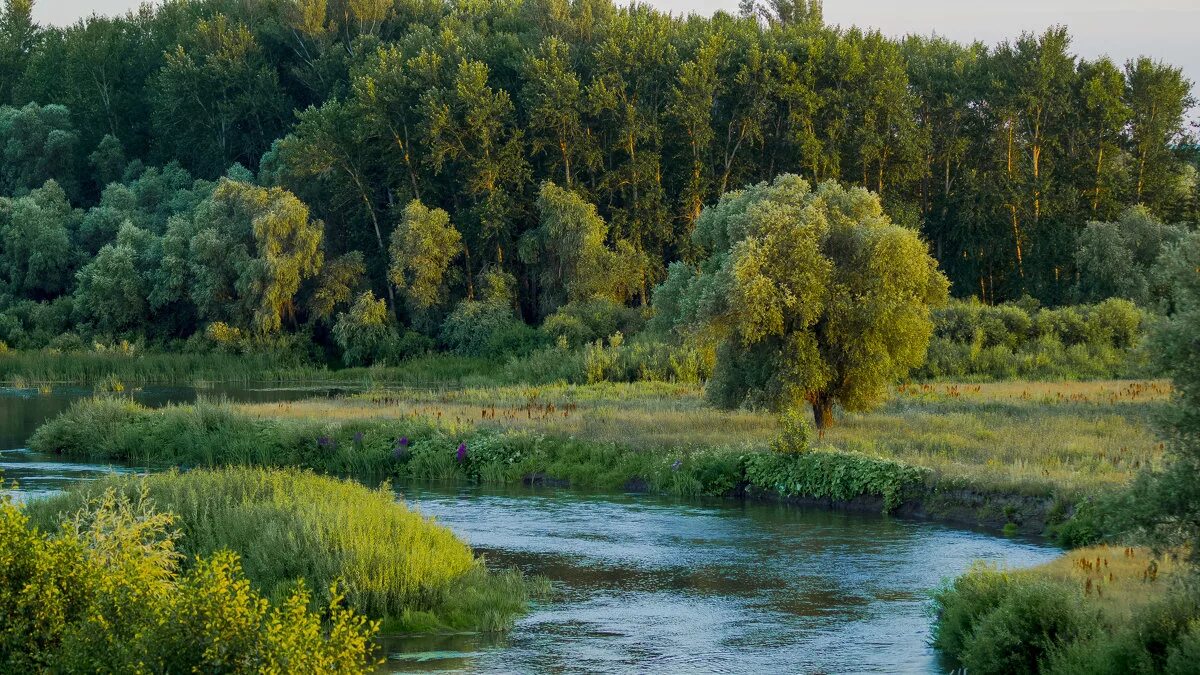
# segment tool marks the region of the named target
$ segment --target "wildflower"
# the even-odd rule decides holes
[[[677,472],[682,468],[682,462],[679,458],[672,463],[671,467],[672,471]]]
[[[408,457],[408,452],[409,440],[405,435],[399,439],[397,441],[393,451],[394,458],[399,460]]]
[[[467,447],[464,441],[458,446],[456,455],[457,461],[461,463],[466,461],[467,455]]]
[[[354,443],[357,445],[361,445],[363,441],[364,435],[362,431],[357,431],[354,436]]]
[[[331,449],[336,449],[336,440],[328,436],[321,435],[317,440],[318,446],[322,448]]]

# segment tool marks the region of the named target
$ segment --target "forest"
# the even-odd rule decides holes
[[[914,36],[895,41],[876,32],[825,25],[819,2],[745,3],[738,14],[672,16],[642,4],[619,6],[609,0],[452,2],[419,0],[191,0],[166,3],[117,17],[95,16],[64,28],[34,25],[31,0],[7,0],[0,22],[0,195],[0,341],[10,348],[70,351],[123,344],[172,351],[292,351],[309,360],[357,365],[397,361],[438,348],[479,353],[488,326],[500,333],[489,353],[528,352],[591,317],[610,332],[584,331],[579,341],[610,337],[612,328],[643,316],[674,261],[697,268],[707,253],[693,238],[704,207],[745,187],[793,173],[814,186],[831,180],[873,191],[891,222],[920,233],[957,298],[1052,307],[1117,297],[1169,312],[1173,295],[1159,259],[1178,252],[1200,213],[1199,152],[1186,120],[1194,102],[1182,70],[1145,56],[1122,63],[1078,58],[1063,26],[989,46]],[[552,332],[525,329],[549,321]]]
[[[119,16],[93,15],[68,26],[37,25],[32,0],[1,0],[0,52],[0,672],[311,673],[449,669],[488,672],[695,670],[746,672],[1196,673],[1200,650],[1200,155],[1193,81],[1154,56],[1081,58],[1063,25],[989,45],[830,25],[819,0],[743,0],[736,11],[681,15],[612,0],[163,0]]]

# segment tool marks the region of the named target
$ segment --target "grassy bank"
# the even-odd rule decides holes
[[[249,672],[362,673],[377,665],[372,637],[380,625],[343,605],[343,595],[328,587],[327,602],[314,607],[308,586],[296,584],[273,600],[263,597],[245,577],[237,555],[225,549],[204,557],[186,557],[177,548],[176,516],[109,490],[55,522],[53,534],[31,524],[24,510],[0,496],[0,672],[15,673],[109,672],[114,673]]]
[[[697,387],[659,383],[461,389],[448,391],[383,390],[337,399],[258,405],[197,404],[152,411],[118,399],[85,401],[39,429],[30,442],[33,449],[81,457],[161,465],[207,466],[234,465],[300,466],[330,472],[390,475],[419,479],[500,482],[563,482],[582,487],[647,489],[681,495],[751,493],[778,498],[812,499],[952,518],[1036,532],[1064,516],[1086,495],[1123,485],[1140,469],[1160,461],[1162,449],[1150,432],[1148,419],[1170,392],[1159,382],[1106,382],[1101,383],[942,385],[900,386],[889,404],[870,414],[848,415],[808,452],[779,454],[768,448],[778,433],[774,416],[754,411],[720,412],[705,406]]]
[[[1196,615],[1195,589],[1185,586],[1182,571],[1167,558],[1156,558],[1146,549],[1101,546],[1074,550],[1044,566],[1013,572],[979,566],[935,594],[938,614],[933,643],[954,665],[972,673],[1138,673],[1145,672],[1194,673],[1200,652],[1200,616]]]
[[[397,503],[390,489],[370,490],[356,483],[296,471],[232,468],[223,470],[159,473],[145,478],[114,477],[85,484],[69,492],[28,504],[27,511],[33,523],[48,531],[56,530],[65,517],[111,489],[137,503],[148,501],[158,510],[174,514],[178,549],[188,561],[227,549],[237,554],[248,579],[270,599],[286,599],[299,581],[315,592],[314,600],[320,607],[330,604],[330,586],[337,580],[347,606],[370,617],[383,620],[385,631],[504,630],[528,605],[530,584],[518,572],[490,573],[466,545],[449,530]]]

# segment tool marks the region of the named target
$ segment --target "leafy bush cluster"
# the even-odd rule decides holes
[[[281,590],[270,601],[245,578],[239,556],[225,549],[201,557],[187,559],[177,547],[176,517],[153,509],[150,501],[133,499],[112,490],[100,490],[89,499],[76,501],[79,509],[67,515],[53,535],[32,526],[25,514],[5,497],[0,503],[0,670],[7,672],[66,672],[363,673],[374,667],[372,636],[379,627],[354,610],[342,607],[343,596],[336,586],[328,586],[321,613],[310,610],[312,599],[303,582]]]
[[[1113,626],[1095,606],[1086,604],[1080,590],[1056,581],[1008,573],[980,565],[936,593],[935,599],[939,612],[934,634],[934,645],[972,673],[1006,675],[1033,673],[1061,674],[1194,673],[1200,652],[1200,624],[1194,591],[1184,590],[1134,610],[1129,620]]]
[[[916,377],[929,379],[1022,378],[1046,379],[1051,378],[1083,379],[1120,376],[1141,367],[1139,348],[1151,317],[1131,302],[1118,299],[1109,299],[1094,305],[1067,306],[1059,308],[1040,308],[1030,303],[1014,303],[990,306],[971,301],[953,301],[948,306],[934,310],[935,331],[925,365],[916,371]]]
[[[882,499],[885,512],[893,510],[925,484],[929,476],[929,469],[911,466],[898,462],[841,452],[815,450],[802,453],[755,453],[746,456],[745,476],[750,485],[761,490],[787,497],[798,496],[841,501],[849,501],[861,496],[878,497]]]

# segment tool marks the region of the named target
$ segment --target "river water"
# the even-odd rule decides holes
[[[1014,568],[1038,564],[1057,556],[1057,549],[1034,541],[1008,539],[928,522],[755,503],[679,500],[643,495],[552,489],[400,485],[395,490],[413,506],[450,527],[496,567],[514,567],[552,579],[554,596],[536,606],[505,636],[458,635],[383,639],[388,671],[462,672],[853,673],[940,672],[936,654],[928,645],[931,622],[929,592],[978,560]],[[0,467],[6,480],[18,479],[18,500],[58,491],[71,482],[113,471],[133,472],[139,468],[66,462],[17,449],[36,425],[87,391],[46,394],[0,391]],[[213,392],[235,400],[286,400],[329,392],[249,388]],[[190,400],[194,390],[149,388],[139,394],[148,404]]]

